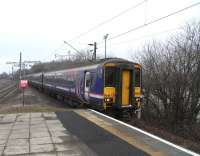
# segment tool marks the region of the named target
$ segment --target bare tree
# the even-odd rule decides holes
[[[196,122],[197,116],[200,111],[200,23],[188,25],[184,28],[182,32],[172,38],[164,43],[154,41],[150,44],[144,46],[142,52],[141,61],[143,68],[144,96],[145,94],[145,105],[144,103],[145,112],[160,118],[167,122],[168,124],[176,126],[177,124],[182,125],[187,124],[191,124]]]

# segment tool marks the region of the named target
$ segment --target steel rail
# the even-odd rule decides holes
[[[17,89],[16,83],[13,84],[8,86],[9,87],[4,88],[1,90],[0,91],[0,101],[4,100],[7,96],[16,91]]]

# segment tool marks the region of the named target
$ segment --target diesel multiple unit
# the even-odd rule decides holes
[[[141,79],[141,67],[139,64],[135,63],[122,59],[109,59],[101,61],[95,64],[85,66],[62,70],[50,72],[45,72],[27,75],[26,77],[29,81],[29,84],[50,94],[62,97],[63,99],[67,100],[70,105],[76,106],[80,104],[87,104],[96,109],[103,110],[108,110],[112,109],[118,112],[131,112],[136,111],[140,116],[141,100],[141,88],[142,84]]]

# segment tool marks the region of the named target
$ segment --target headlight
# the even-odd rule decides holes
[[[136,98],[136,102],[139,102],[140,100],[140,98]]]
[[[138,110],[141,106],[141,99],[139,98],[137,98],[135,99],[136,103],[136,107]]]
[[[104,101],[107,102],[112,102],[114,100],[111,98],[105,98]]]

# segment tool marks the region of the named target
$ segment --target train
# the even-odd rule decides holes
[[[72,68],[67,68],[63,70],[60,70],[48,72],[43,72],[30,74],[25,77],[28,81],[30,85],[36,88],[55,96],[59,96],[64,100],[70,105],[76,107],[84,104],[85,105],[97,110],[102,111],[106,111],[111,110],[115,112],[119,115],[126,116],[132,116],[134,112],[139,119],[141,115],[142,91],[142,68],[140,64],[129,61],[124,59],[118,58],[111,58],[109,59],[104,59],[95,63],[88,65],[81,66]]]

